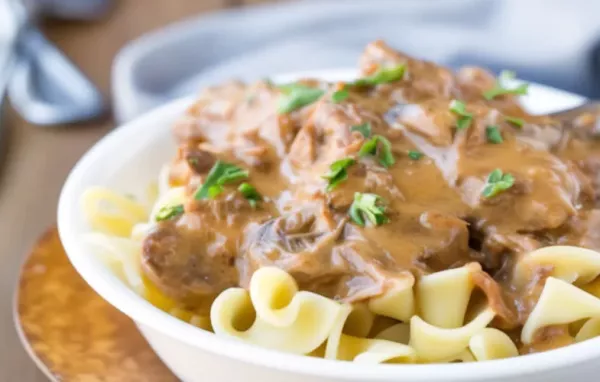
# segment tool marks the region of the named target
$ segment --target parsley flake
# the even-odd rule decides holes
[[[323,90],[296,83],[285,85],[278,87],[282,93],[279,99],[278,109],[278,113],[281,114],[289,113],[315,102],[324,94]]]
[[[362,124],[353,126],[351,127],[350,132],[358,131],[358,132],[362,134],[364,138],[369,138],[371,135],[372,131],[371,124],[367,122]]]
[[[525,123],[525,122],[523,119],[515,117],[505,117],[505,120],[510,123],[517,127],[522,128]]]
[[[332,95],[331,98],[334,103],[339,103],[345,100],[349,97],[349,93],[347,89],[336,90]]]
[[[197,190],[194,195],[194,199],[199,200],[210,198],[214,198],[218,195],[223,192],[223,185],[246,179],[248,178],[248,171],[242,169],[235,165],[218,160],[213,166],[207,176],[205,181]]]
[[[372,75],[365,77],[359,79],[353,82],[352,85],[359,86],[374,86],[380,84],[394,82],[402,79],[405,73],[405,67],[404,63],[399,65],[391,68],[382,68]]]
[[[177,204],[179,205],[165,206],[161,207],[157,213],[155,218],[157,222],[171,219],[181,215],[184,213],[184,206],[181,204]]]
[[[510,174],[505,174],[499,169],[494,169],[488,176],[486,184],[482,192],[483,197],[488,198],[494,197],[502,192],[507,190],[514,185],[514,177]]]
[[[349,214],[352,220],[357,224],[361,226],[366,226],[366,220],[370,221],[372,224],[377,226],[385,223],[389,221],[388,217],[385,214],[385,207],[380,204],[384,202],[383,198],[375,194],[367,193],[360,193],[356,192],[354,196],[354,201],[350,207]]]
[[[247,199],[252,208],[256,208],[257,202],[261,201],[262,200],[262,196],[258,192],[255,187],[250,184],[246,182],[244,182],[238,187],[238,191],[243,195],[245,199]]]
[[[516,86],[518,87],[510,88],[506,87],[508,82],[515,78],[515,73],[512,71],[507,71],[502,71],[493,88],[484,92],[483,95],[486,100],[491,100],[498,96],[509,94],[516,95],[526,95],[528,92],[528,88],[529,84],[523,84]]]
[[[411,159],[416,161],[420,159],[424,156],[424,154],[418,151],[414,150],[410,150],[408,153],[408,157]]]
[[[468,128],[472,122],[473,116],[472,114],[466,111],[466,107],[464,103],[458,100],[452,100],[449,107],[450,111],[458,116],[456,123],[456,129],[461,130]]]
[[[384,137],[379,135],[375,135],[370,139],[363,144],[359,151],[359,156],[362,157],[369,155],[377,156],[379,162],[383,167],[388,168],[392,166],[396,162],[392,152],[391,143],[388,139]]]
[[[503,142],[503,138],[500,132],[498,127],[494,125],[491,125],[486,127],[486,136],[489,143],[498,144],[502,143]]]
[[[347,168],[351,166],[357,162],[351,158],[346,158],[333,162],[330,166],[330,172],[321,177],[329,181],[327,186],[326,191],[331,191],[341,183],[347,179]]]

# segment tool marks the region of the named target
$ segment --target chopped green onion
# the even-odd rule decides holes
[[[340,89],[342,90],[335,91],[332,95],[332,101],[335,103],[339,103],[345,100],[349,97],[349,93],[347,89]]]
[[[513,186],[515,181],[514,177],[510,174],[503,174],[502,170],[498,169],[494,169],[488,176],[486,184],[483,189],[482,194],[485,198],[490,198],[495,196],[502,192],[507,190]]]
[[[278,111],[279,114],[283,114],[291,112],[313,103],[319,99],[324,94],[323,90],[296,83],[283,85],[278,88],[283,92],[279,100]]]
[[[379,135],[375,135],[369,140],[364,143],[363,144],[359,151],[359,156],[362,157],[369,155],[377,156],[379,163],[383,166],[387,168],[391,167],[395,162],[394,156],[393,156],[391,143],[388,139],[384,137]]]
[[[503,138],[497,126],[491,125],[486,127],[486,135],[488,142],[495,144],[499,144],[503,142]]]
[[[334,162],[330,165],[330,172],[321,177],[329,181],[326,189],[328,192],[332,190],[336,187],[341,183],[347,179],[347,168],[356,163],[355,159],[349,158],[345,158]]]
[[[255,187],[246,182],[244,182],[238,187],[238,191],[243,195],[245,199],[247,199],[252,208],[256,208],[257,202],[262,200],[262,196],[258,192]]]
[[[450,111],[454,113],[458,116],[456,124],[456,129],[461,130],[468,128],[472,122],[473,116],[472,114],[466,111],[466,107],[464,103],[460,101],[456,100],[452,100],[449,107]]]
[[[484,99],[491,100],[498,96],[503,95],[509,94],[516,95],[524,95],[528,93],[528,84],[521,84],[514,88],[506,88],[507,82],[515,78],[515,73],[512,71],[505,71],[507,70],[501,72],[499,77],[496,82],[493,88],[483,93]]]
[[[223,192],[223,184],[231,183],[248,178],[248,171],[242,169],[235,165],[218,160],[213,166],[207,176],[205,181],[197,190],[194,195],[195,200],[200,200],[210,198],[214,198],[222,192]]]
[[[364,193],[360,193],[356,192],[354,196],[354,201],[350,207],[349,214],[352,220],[357,224],[364,227],[366,223],[366,219],[376,226],[388,222],[389,220],[385,214],[385,207],[377,204],[385,200],[376,194]]]
[[[424,155],[424,154],[418,151],[412,150],[411,149],[408,153],[409,158],[416,161],[417,160],[421,159]]]
[[[358,132],[362,134],[364,138],[369,138],[371,135],[372,131],[371,124],[367,122],[362,124],[353,126],[351,127],[350,132],[358,131]]]
[[[404,63],[392,68],[381,68],[375,73],[373,75],[361,78],[353,82],[352,85],[359,86],[374,86],[379,84],[388,83],[400,80],[403,78],[405,71],[405,67]]]
[[[184,213],[184,207],[182,204],[178,204],[180,205],[166,206],[161,207],[157,213],[155,218],[157,222],[171,219],[181,215]]]
[[[525,121],[523,119],[515,117],[505,117],[505,120],[510,123],[520,128],[525,124]]]

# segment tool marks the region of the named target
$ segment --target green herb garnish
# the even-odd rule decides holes
[[[379,84],[388,83],[400,80],[403,78],[405,71],[405,65],[403,64],[398,65],[398,66],[390,68],[382,68],[372,75],[365,77],[359,79],[353,82],[352,85],[359,86],[374,86]]]
[[[257,202],[261,201],[262,200],[262,196],[258,192],[255,187],[246,182],[244,182],[238,187],[238,191],[243,195],[245,199],[247,199],[252,208],[256,208]]]
[[[483,93],[484,99],[491,100],[498,96],[507,94],[518,95],[524,95],[528,93],[528,84],[521,84],[514,88],[506,88],[507,82],[515,78],[515,73],[512,71],[507,71],[502,71],[493,88]]]
[[[296,83],[284,85],[279,87],[279,88],[283,94],[279,97],[278,112],[279,114],[283,114],[291,112],[303,107],[311,104],[318,100],[324,93],[323,90]]]
[[[333,93],[331,98],[334,103],[339,103],[345,100],[349,97],[349,93],[347,89],[340,89],[342,90],[338,90]]]
[[[486,127],[486,135],[488,142],[495,144],[499,144],[503,142],[503,138],[500,132],[498,127],[493,125],[491,125]]]
[[[331,191],[341,183],[347,179],[347,168],[356,163],[355,159],[349,158],[345,158],[334,162],[330,165],[330,171],[326,174],[321,177],[329,181],[327,186],[326,191]]]
[[[166,206],[161,207],[157,213],[155,218],[157,222],[171,219],[178,216],[183,214],[184,212],[184,207],[182,204],[178,204],[180,205]]]
[[[486,198],[490,198],[495,196],[502,192],[507,190],[514,185],[514,177],[510,174],[503,174],[502,170],[498,169],[494,169],[488,176],[486,184],[481,194]]]
[[[412,150],[411,149],[408,153],[408,157],[411,159],[416,161],[417,160],[421,159],[424,155],[424,154],[418,151]]]
[[[365,218],[375,225],[380,225],[390,221],[385,214],[385,206],[378,205],[385,200],[376,194],[364,193],[360,193],[356,192],[354,196],[354,201],[350,207],[349,214],[352,220],[357,224],[364,227],[366,223]]]
[[[218,160],[213,166],[207,176],[204,182],[194,194],[194,199],[201,200],[209,198],[213,198],[223,192],[223,185],[246,179],[248,178],[248,171],[242,169],[235,165]]]
[[[370,139],[363,144],[359,151],[359,156],[362,157],[369,155],[377,156],[379,163],[386,168],[391,167],[395,162],[394,156],[393,156],[391,143],[388,139],[384,137],[379,135],[375,135]]]
[[[456,124],[456,129],[461,130],[468,128],[472,122],[473,116],[472,114],[466,111],[466,107],[464,103],[460,101],[456,100],[452,100],[450,104],[449,109],[458,116]]]
[[[505,120],[510,123],[520,128],[525,124],[525,121],[523,119],[515,117],[505,117]]]
[[[371,135],[372,130],[371,125],[371,124],[367,122],[362,124],[353,126],[351,127],[350,132],[358,131],[358,132],[362,134],[364,138],[369,138]]]

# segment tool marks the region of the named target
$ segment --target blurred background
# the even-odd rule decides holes
[[[595,98],[600,94],[600,2],[593,0],[311,0],[297,2],[278,0],[15,0],[0,0],[0,93],[2,115],[0,122],[0,236],[2,265],[0,269],[0,381],[45,381],[21,348],[14,329],[12,298],[20,264],[37,237],[55,223],[56,201],[64,179],[78,158],[95,142],[118,124],[170,99],[197,91],[200,87],[232,78],[250,80],[288,71],[354,67],[364,44],[379,38],[412,55],[432,60],[454,68],[467,64],[485,66],[496,72],[511,68],[522,78]]]

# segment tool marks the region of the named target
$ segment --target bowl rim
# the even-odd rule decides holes
[[[97,269],[80,238],[74,225],[80,215],[78,190],[84,174],[98,166],[106,156],[119,155],[115,148],[143,133],[147,134],[160,129],[148,129],[148,125],[155,125],[181,114],[195,97],[185,97],[156,108],[113,130],[101,139],[86,152],[73,168],[67,178],[60,194],[57,213],[59,234],[66,252],[72,264],[85,281],[101,296],[111,304],[136,322],[177,340],[204,351],[258,366],[305,375],[345,379],[349,381],[395,381],[399,378],[414,381],[476,381],[527,375],[555,370],[567,366],[571,366],[600,357],[600,338],[587,341],[546,352],[493,361],[467,363],[412,365],[391,365],[387,364],[369,365],[337,361],[284,353],[216,335],[199,329],[172,316],[155,307],[133,291],[107,270]],[[310,76],[318,78],[327,78],[331,75],[348,78],[355,70],[345,69],[291,73],[274,77],[276,81],[283,82],[301,77]],[[582,102],[583,97],[557,89],[532,83],[530,88],[549,96],[562,97],[573,105]]]

